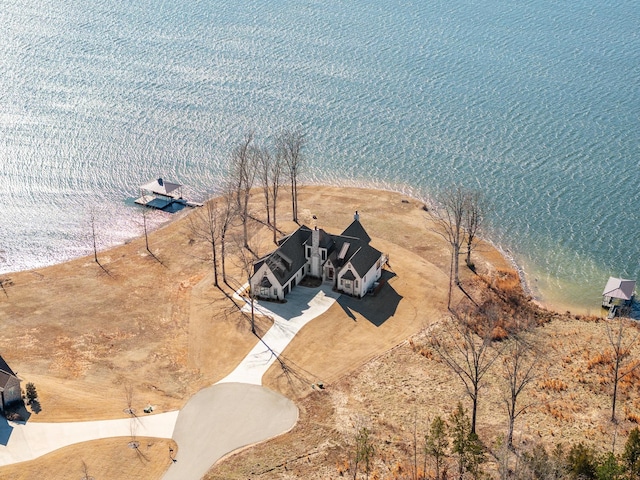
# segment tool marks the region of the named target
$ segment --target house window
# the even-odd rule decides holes
[[[277,288],[274,287],[273,290],[273,296],[276,297],[277,297]]]
[[[326,251],[325,249],[321,249],[321,256],[323,261],[326,260]]]
[[[355,288],[358,288],[358,280],[355,280]]]
[[[343,286],[344,284],[344,279],[341,278],[340,281],[340,285]]]
[[[261,287],[260,290],[260,296],[263,297],[268,297],[269,295],[269,288],[267,287]]]
[[[311,248],[310,246],[306,246],[306,256],[308,259],[311,255]]]
[[[334,273],[334,269],[330,267],[328,270],[328,277],[329,279],[333,279]]]

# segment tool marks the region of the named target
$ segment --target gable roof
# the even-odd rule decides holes
[[[157,179],[152,181],[139,187],[143,190],[151,191],[152,193],[170,197],[175,198],[179,198],[179,192],[174,192],[182,187],[182,185],[176,183],[168,182],[160,178]]]
[[[382,255],[381,252],[367,244],[362,246],[353,256],[349,261],[361,278],[374,266],[374,264],[378,261]]]
[[[364,228],[358,220],[355,220],[343,231],[342,236],[344,236],[356,238],[368,244],[371,240],[371,237],[367,233]]]
[[[307,226],[303,225],[294,232],[281,241],[278,248],[258,261],[254,263],[254,274],[265,262],[282,287],[285,285],[297,271],[305,265],[306,259],[303,246],[311,234],[311,230]]]
[[[11,378],[15,378],[19,380],[16,375],[3,358],[0,355],[0,390],[4,389],[8,382]]]
[[[621,278],[610,277],[605,287],[603,292],[603,296],[606,296],[626,300],[631,300],[633,293],[635,289],[636,282],[632,280],[620,279]]]

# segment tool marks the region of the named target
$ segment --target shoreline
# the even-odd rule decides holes
[[[490,238],[480,237],[480,240],[498,252],[509,265],[517,272],[523,292],[542,308],[560,313],[568,313],[580,315],[592,315],[597,306],[571,304],[567,301],[551,300],[541,291],[534,287],[525,268],[517,262],[515,255],[501,245],[497,244]],[[427,205],[431,204],[429,198],[420,198],[415,190],[408,185],[406,189],[399,188],[395,189],[382,185],[349,185],[350,188],[355,188],[364,190],[386,192],[405,196],[414,201]],[[40,270],[55,267],[76,261],[83,258],[93,256],[93,251],[82,255],[61,259],[52,263],[25,269],[4,272],[0,272],[0,278],[9,278],[13,275],[30,272],[36,274]],[[159,232],[173,224],[182,221],[192,213],[194,209],[183,209],[160,223],[153,228],[148,230],[149,234]],[[98,250],[98,254],[109,255],[107,253],[144,237],[144,234],[137,234],[130,237],[123,242],[110,245]],[[342,188],[348,185],[339,185],[317,184],[312,183],[301,185],[305,189]],[[213,195],[204,200],[205,202],[219,196]]]

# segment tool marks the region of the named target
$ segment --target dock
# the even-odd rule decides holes
[[[159,178],[140,186],[141,196],[135,200],[136,204],[147,207],[173,213],[178,211],[185,207],[191,207],[193,208],[202,206],[202,203],[185,200],[182,195],[182,189],[183,185],[176,183],[166,181],[161,178]]]
[[[607,318],[612,320],[617,315],[622,315],[629,310],[633,301],[635,294],[636,281],[613,277],[610,277],[604,289],[603,294],[602,307],[609,310]]]

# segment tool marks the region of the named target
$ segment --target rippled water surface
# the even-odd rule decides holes
[[[187,196],[200,199],[215,191],[232,144],[251,128],[264,140],[284,126],[302,125],[308,134],[306,182],[379,186],[422,196],[454,181],[482,189],[492,201],[490,238],[510,251],[527,272],[530,283],[548,298],[597,308],[599,295],[609,273],[640,279],[640,4],[628,0],[575,2],[546,0],[344,1],[106,1],[4,0],[0,9],[0,193],[1,272],[37,267],[90,252],[88,218],[94,210],[104,246],[117,243],[140,233],[140,214],[130,202],[138,185],[160,175],[191,186]]]

